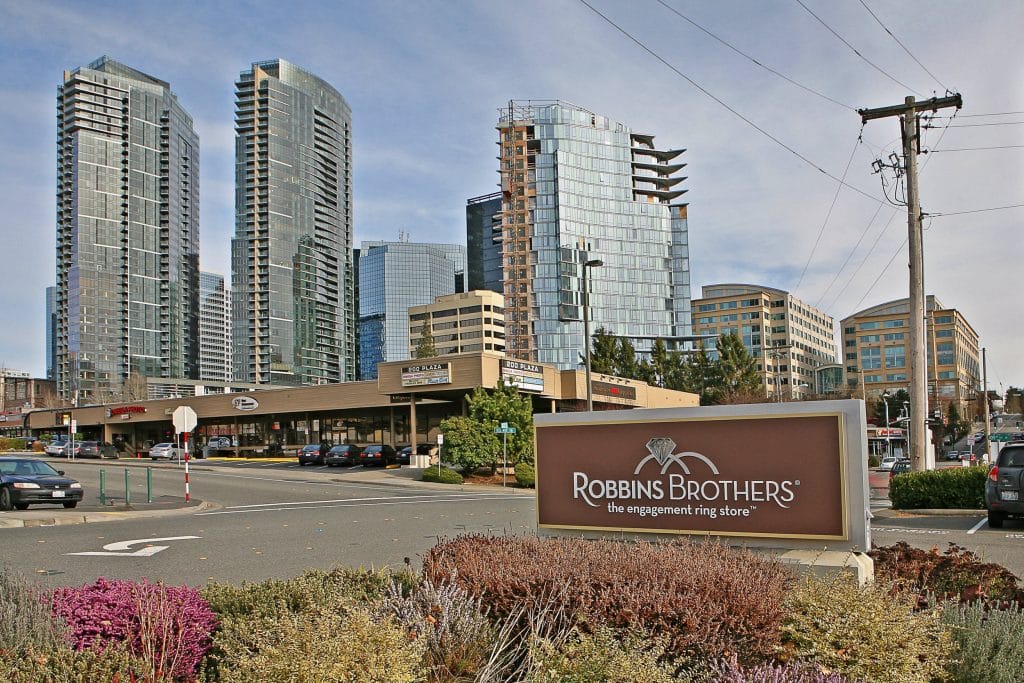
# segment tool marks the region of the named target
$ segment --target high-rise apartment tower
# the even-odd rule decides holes
[[[584,345],[582,299],[583,264],[589,262],[591,333],[602,327],[613,335],[629,338],[640,352],[649,350],[655,338],[674,340],[690,335],[690,296],[687,206],[677,201],[686,191],[677,187],[684,178],[676,174],[686,165],[675,161],[685,150],[656,148],[653,135],[631,131],[626,125],[561,101],[514,101],[498,111],[503,281],[506,305],[507,353],[511,358],[553,364],[565,369],[578,367]]]
[[[237,380],[270,385],[319,384],[354,380],[356,364],[356,312],[354,296],[351,191],[351,109],[340,93],[327,82],[281,59],[256,63],[236,81],[236,222],[232,250],[232,287],[234,370]]]
[[[216,273],[201,271],[199,284],[200,336],[200,380],[229,383],[233,380],[231,347],[232,341],[230,288],[226,287],[224,277]]]
[[[191,119],[165,82],[103,56],[87,66],[65,73],[57,98],[58,124],[56,310],[56,377],[60,395],[80,404],[119,399],[130,374],[164,378],[196,378],[198,364],[199,141]]]

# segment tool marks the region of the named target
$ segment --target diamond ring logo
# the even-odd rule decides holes
[[[640,461],[634,471],[634,476],[640,473],[641,469],[650,461],[654,459],[661,468],[661,474],[665,474],[673,463],[677,464],[684,473],[690,475],[690,470],[683,461],[686,458],[695,458],[706,464],[713,474],[719,475],[719,471],[713,462],[705,456],[696,452],[672,453],[677,444],[670,438],[666,437],[654,437],[647,442],[646,447],[650,454]]]

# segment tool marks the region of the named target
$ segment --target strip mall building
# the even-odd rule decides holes
[[[175,440],[171,414],[177,406],[190,406],[198,415],[198,425],[192,437],[199,447],[215,436],[229,436],[239,456],[273,455],[304,444],[320,442],[399,445],[435,442],[441,420],[449,416],[467,414],[466,398],[478,387],[492,388],[502,381],[515,387],[532,398],[535,412],[564,412],[585,410],[586,390],[584,372],[512,360],[491,351],[445,356],[424,361],[408,360],[379,364],[378,380],[93,406],[34,411],[25,416],[25,427],[34,435],[65,432],[73,419],[83,437],[125,444],[128,451],[142,452],[154,443]],[[643,382],[595,374],[592,383],[594,410],[699,406],[698,395],[649,386]]]

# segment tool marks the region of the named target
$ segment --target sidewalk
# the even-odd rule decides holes
[[[0,529],[28,527],[65,525],[119,521],[130,519],[177,516],[219,508],[218,504],[192,499],[187,505],[182,497],[162,496],[151,503],[142,502],[126,505],[121,501],[111,501],[117,504],[103,506],[82,502],[74,509],[36,506],[24,511],[15,510],[6,512],[0,512]]]

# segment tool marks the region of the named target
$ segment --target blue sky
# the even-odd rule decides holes
[[[933,215],[1024,204],[1024,147],[1024,113],[1024,92],[1024,69],[1014,49],[1024,22],[1024,2],[919,2],[883,0],[801,0],[699,2],[695,0],[586,0],[660,57],[748,120],[743,121],[602,19],[581,0],[445,1],[178,3],[124,2],[97,3],[0,0],[0,219],[4,326],[0,331],[0,366],[44,373],[44,288],[55,280],[55,94],[63,73],[105,54],[168,82],[192,115],[201,139],[201,266],[226,275],[233,220],[233,81],[252,62],[281,56],[331,82],[353,106],[355,231],[357,242],[409,233],[411,240],[465,242],[464,200],[496,190],[496,110],[510,99],[564,99],[656,136],[660,147],[687,147],[692,279],[696,297],[702,283],[749,282],[784,288],[839,319],[872,305],[907,295],[906,210],[884,203],[881,178],[871,173],[871,161],[900,149],[897,119],[872,120],[862,131],[857,108],[900,104],[908,93],[925,98],[949,88],[963,94],[965,107],[953,121],[938,117],[924,133],[924,148],[958,150],[922,155],[922,209]],[[925,231],[926,290],[966,315],[988,349],[990,389],[1024,386],[1020,270],[1024,249],[1024,207],[929,218]],[[753,58],[839,105],[773,75],[691,25],[670,7]],[[842,188],[819,168],[867,194]],[[869,13],[869,9],[905,47],[905,51]]]

